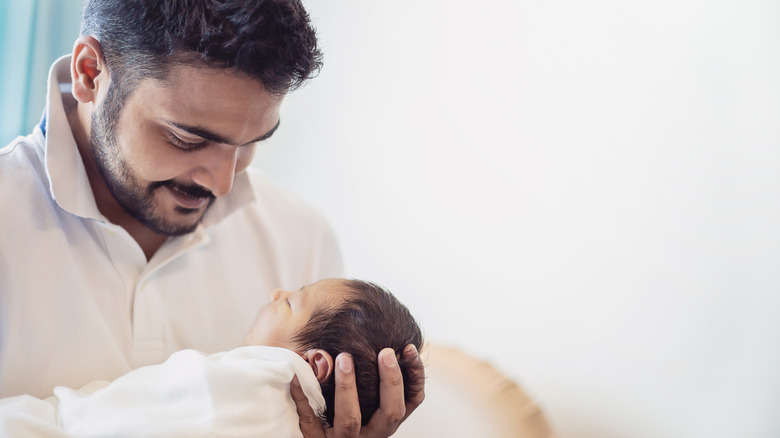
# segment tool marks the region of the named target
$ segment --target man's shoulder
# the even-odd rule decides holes
[[[254,201],[223,222],[224,226],[214,227],[213,241],[234,242],[237,236],[245,258],[250,259],[249,254],[254,252],[262,263],[274,268],[270,274],[272,287],[299,287],[322,278],[340,276],[344,273],[340,249],[334,229],[321,211],[279,184],[257,169],[247,169],[246,174],[251,185]],[[226,238],[220,239],[217,233],[224,233]]]
[[[255,206],[261,214],[282,217],[289,219],[303,219],[321,221],[325,220],[322,213],[299,196],[288,189],[278,184],[261,171],[250,167],[247,172],[255,197]]]
[[[36,139],[34,133],[26,137],[18,137],[7,146],[0,148],[0,193],[18,193],[31,184],[35,184],[44,187],[48,185],[44,162],[44,150]]]
[[[24,164],[42,164],[44,157],[44,151],[34,133],[27,136],[19,136],[6,146],[0,148],[0,164],[4,169],[11,169],[9,166]]]

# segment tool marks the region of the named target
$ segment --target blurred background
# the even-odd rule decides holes
[[[779,437],[780,429],[780,101],[780,3],[774,1],[666,0],[651,2],[600,0],[371,1],[307,0],[327,58],[319,78],[289,97],[283,107],[282,128],[260,149],[254,165],[325,212],[340,236],[349,276],[373,280],[390,288],[417,316],[429,341],[455,346],[490,361],[513,378],[542,406],[559,438]],[[70,49],[77,32],[79,0],[15,2],[0,0],[2,35],[2,143],[6,143],[38,121],[43,106],[46,69],[51,60]],[[61,43],[53,52],[47,42]]]

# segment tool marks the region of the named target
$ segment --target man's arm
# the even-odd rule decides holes
[[[349,354],[340,354],[336,360],[336,387],[334,428],[324,430],[319,418],[310,407],[305,396],[295,380],[291,386],[291,394],[296,404],[302,433],[307,438],[333,437],[338,438],[384,438],[393,434],[401,423],[421,404],[424,398],[424,366],[414,345],[408,345],[403,353],[403,359],[409,363],[414,373],[418,374],[422,387],[411,390],[412,398],[404,400],[403,378],[393,350],[388,348],[381,351],[378,358],[380,381],[380,406],[366,426],[361,429],[361,417],[356,386],[353,362]]]

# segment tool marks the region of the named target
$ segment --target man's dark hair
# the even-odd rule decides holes
[[[395,351],[403,378],[404,394],[407,400],[420,392],[423,386],[424,372],[402,359],[402,352],[407,345],[412,344],[420,351],[423,340],[421,330],[409,310],[384,288],[373,283],[357,280],[342,280],[344,286],[349,289],[345,303],[335,307],[316,310],[304,328],[294,336],[293,341],[302,352],[311,349],[324,349],[334,358],[343,351],[352,355],[363,425],[367,423],[379,406],[379,377],[377,361],[379,352],[388,346]],[[322,414],[323,420],[332,426],[334,417],[335,379],[333,374],[321,385],[327,408]]]
[[[192,65],[228,69],[258,81],[269,94],[283,95],[316,75],[320,69],[322,56],[317,46],[316,35],[307,13],[299,0],[86,0],[83,11],[81,34],[95,37],[100,43],[108,70],[112,76],[112,83],[121,83],[122,93],[117,93],[122,104],[141,78],[165,79],[171,67],[176,64]]]

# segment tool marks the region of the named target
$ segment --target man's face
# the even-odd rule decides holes
[[[244,171],[251,163],[257,143],[270,136],[278,124],[281,98],[266,93],[256,81],[234,76],[224,71],[186,66],[175,66],[165,82],[143,78],[122,106],[118,105],[116,84],[112,84],[104,100],[92,117],[90,140],[97,168],[112,195],[126,212],[157,233],[167,235],[178,235],[190,232],[195,228],[215,198],[229,194],[236,175]]]
[[[245,337],[243,345],[259,345],[280,347],[295,350],[296,345],[291,342],[293,336],[301,330],[309,321],[313,313],[320,309],[336,307],[344,303],[348,293],[342,281],[338,279],[326,279],[304,287],[297,291],[274,290],[271,302],[262,308],[253,325]]]

